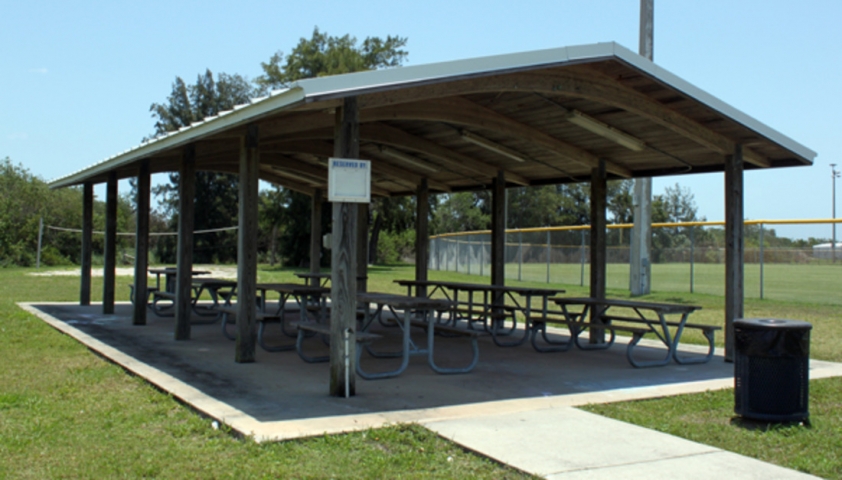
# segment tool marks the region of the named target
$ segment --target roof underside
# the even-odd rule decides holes
[[[241,146],[247,125],[258,126],[261,179],[306,193],[327,187],[327,158],[333,154],[334,111],[346,97],[357,96],[360,112],[360,157],[372,160],[372,194],[385,196],[411,194],[424,177],[435,192],[487,188],[498,171],[505,171],[508,187],[586,181],[599,160],[604,158],[609,176],[622,178],[722,171],[725,157],[741,144],[746,168],[769,168],[812,164],[815,153],[730,107],[614,43],[576,48],[589,53],[575,58],[570,48],[467,61],[331,77],[299,82],[290,89],[135,148],[50,184],[54,187],[103,182],[111,170],[121,178],[136,176],[140,160],[149,159],[151,172],[178,171],[184,145],[195,144],[196,169],[238,173]],[[626,139],[625,147],[605,127]]]

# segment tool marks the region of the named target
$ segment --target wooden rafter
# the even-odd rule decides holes
[[[375,160],[372,164],[372,170],[378,172],[388,178],[395,183],[399,184],[411,190],[416,189],[424,177],[424,175],[418,174],[396,165],[386,157],[381,154],[379,148],[373,144],[365,144],[361,146],[361,152],[365,153],[367,157]],[[436,190],[447,192],[451,191],[449,186],[440,182],[428,180],[430,187]]]
[[[494,177],[495,173],[499,168],[448,148],[422,137],[414,135],[384,123],[376,122],[361,124],[361,136],[365,140],[418,152],[426,156],[438,160],[440,166],[446,167],[453,171],[463,171],[467,176],[479,178],[489,181]],[[506,171],[507,180],[523,186],[529,185],[529,181],[525,178],[512,172]]]
[[[530,92],[587,99],[634,113],[720,154],[726,155],[733,151],[736,142],[675,111],[644,94],[630,88],[603,74],[591,71],[584,72],[568,69],[549,74],[523,73],[469,79],[458,81],[420,86],[415,88],[380,92],[359,97],[363,110],[469,94],[511,92]],[[759,166],[769,166],[768,159],[752,151],[744,155],[745,160]]]
[[[535,128],[517,121],[486,107],[481,106],[462,97],[454,97],[369,109],[362,112],[360,121],[407,120],[420,120],[440,122],[489,130],[503,135],[516,137],[532,142],[553,153],[590,168],[598,164],[599,160],[596,156],[585,150],[558,139]],[[607,163],[608,172],[627,178],[632,176],[631,171],[624,167],[613,163]]]
[[[281,176],[299,180],[310,184],[314,187],[323,189],[327,187],[328,177],[328,169],[325,167],[314,165],[279,154],[266,154],[261,159],[261,164],[269,167],[274,174]],[[370,190],[374,194],[380,196],[390,196],[391,192],[373,185]],[[383,179],[373,174],[372,183],[379,183]]]
[[[434,160],[431,164],[467,177],[489,182],[499,167],[491,165],[464,154],[455,151],[422,137],[411,134],[400,129],[381,122],[361,123],[361,140],[412,151],[426,156]],[[321,128],[291,134],[289,138],[295,139],[285,143],[282,138],[276,137],[266,141],[272,145],[266,148],[279,148],[280,144],[287,148],[294,144],[304,146],[310,142],[329,139],[334,134],[330,128]],[[526,186],[530,182],[525,178],[512,172],[506,171],[506,178],[513,183]],[[307,147],[297,151],[313,151]],[[325,143],[321,149],[328,149]]]
[[[291,190],[312,196],[314,191],[312,187],[303,184],[290,179],[279,176],[271,172],[261,169],[259,173],[259,179],[282,186]],[[222,163],[205,165],[202,169],[209,171],[215,171],[223,173],[239,174],[239,167],[235,164],[226,162]]]

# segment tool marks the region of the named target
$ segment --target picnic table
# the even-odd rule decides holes
[[[479,350],[477,340],[479,332],[447,325],[439,322],[442,313],[453,309],[453,303],[447,300],[380,293],[366,293],[357,294],[358,302],[367,305],[375,304],[375,309],[365,308],[366,313],[360,330],[364,333],[369,333],[371,327],[376,321],[382,324],[390,324],[383,316],[384,309],[390,311],[394,316],[394,323],[402,332],[402,347],[400,352],[378,352],[369,345],[364,346],[371,355],[378,358],[401,357],[400,366],[394,370],[382,372],[367,372],[360,365],[358,356],[356,371],[362,378],[371,380],[393,377],[401,374],[408,367],[410,356],[425,355],[432,370],[441,374],[467,373],[473,369],[478,361]],[[436,331],[450,335],[462,335],[471,338],[472,358],[469,364],[463,367],[442,367],[436,364],[434,354]],[[426,330],[427,336],[426,348],[418,345],[411,338],[411,330],[413,326],[420,327]]]
[[[533,318],[533,300],[540,299],[540,314],[545,315],[547,311],[549,298],[566,291],[562,289],[506,286],[442,281],[394,280],[397,284],[407,287],[407,295],[411,295],[414,287],[417,293],[422,288],[427,291],[427,296],[432,297],[436,292],[440,292],[455,305],[451,312],[451,317],[454,323],[464,319],[470,324],[475,321],[482,322],[485,330],[490,333],[495,344],[504,347],[518,346],[528,340],[531,333],[530,319]],[[505,341],[500,338],[514,333],[517,327],[516,312],[522,312],[525,324],[523,335],[512,341]],[[506,318],[511,318],[512,326],[500,332]],[[460,293],[464,293],[466,298],[460,299]],[[506,305],[507,298],[513,305]]]
[[[533,327],[532,345],[539,352],[566,351],[574,344],[579,348],[585,350],[610,348],[615,339],[615,332],[619,331],[631,334],[632,338],[627,347],[626,356],[632,366],[640,368],[666,365],[672,360],[679,364],[707,363],[712,357],[714,352],[714,332],[721,328],[716,326],[686,323],[690,314],[702,308],[701,306],[616,299],[582,297],[578,298],[554,298],[553,302],[561,307],[561,311],[546,312],[544,316],[536,316],[531,319]],[[700,330],[708,340],[708,353],[704,356],[691,358],[679,356],[677,350],[683,332],[688,328]],[[642,361],[635,358],[634,349],[644,335],[653,333],[667,348],[667,353],[663,359],[651,361]],[[553,340],[547,336],[546,326],[549,321],[566,325],[571,337],[565,341]],[[607,342],[583,344],[579,341],[581,334],[587,330],[609,331],[610,337]],[[542,340],[550,346],[545,347],[538,344],[539,333]],[[667,321],[667,316],[678,316],[678,320]]]
[[[236,283],[230,280],[210,278],[192,278],[191,283],[191,301],[193,312],[202,317],[215,317],[209,322],[192,322],[196,323],[212,323],[219,319],[220,294],[223,298],[223,302],[227,301],[225,297],[230,294],[223,289],[236,289]],[[148,305],[156,315],[164,317],[174,316],[174,309],[176,298],[176,283],[177,267],[165,267],[163,268],[149,268],[148,272],[156,275],[156,286],[149,289],[152,298]],[[199,305],[199,299],[205,290],[210,294],[213,304],[209,306]],[[212,272],[201,270],[194,270],[190,273],[195,277],[209,274]],[[164,288],[160,288],[162,275],[164,279]],[[164,306],[159,302],[168,302]]]
[[[164,276],[165,280],[165,286],[164,291],[171,292],[175,292],[176,284],[175,286],[175,281],[177,273],[177,267],[163,267],[157,268],[149,268],[147,272],[156,275],[156,290],[161,291],[161,277]],[[210,271],[194,270],[190,273],[194,276],[206,275],[211,273]]]
[[[210,278],[204,278],[198,279],[194,278],[191,282],[191,306],[194,313],[203,317],[215,317],[209,322],[192,322],[196,323],[213,323],[219,319],[221,303],[227,304],[236,289],[236,282],[229,280]],[[154,292],[150,307],[156,315],[166,317],[174,315],[174,306],[176,299],[176,293],[164,290]],[[203,305],[199,303],[203,292],[208,292],[212,301],[212,305]],[[161,301],[169,302],[169,305],[160,305]]]
[[[331,273],[319,273],[303,272],[293,273],[297,277],[305,280],[308,285],[325,287],[331,278]]]
[[[297,335],[296,331],[286,331],[286,302],[292,296],[299,305],[300,319],[310,321],[312,316],[312,321],[319,322],[326,314],[325,298],[331,289],[322,287],[291,283],[259,283],[255,286],[258,292],[256,318],[259,324],[258,329],[258,343],[265,351],[274,352],[295,349],[295,343],[275,345],[268,345],[265,339],[266,330],[268,323],[280,323],[281,333],[294,339]],[[237,307],[229,304],[221,309],[222,313],[222,332],[225,337],[235,341],[236,337],[228,332],[228,326],[234,323],[232,316],[237,316]],[[269,309],[268,292],[277,292],[279,296],[278,308],[274,310]]]

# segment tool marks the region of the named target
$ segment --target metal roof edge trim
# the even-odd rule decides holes
[[[293,84],[305,89],[308,99],[316,97],[383,88],[384,87],[418,83],[450,78],[455,78],[556,64],[562,64],[577,60],[604,58],[614,56],[615,42],[604,42],[594,44],[565,47],[458,60],[380,70],[359,72],[343,75],[327,76],[301,80]]]
[[[186,144],[203,136],[241,124],[245,123],[270,112],[304,101],[305,94],[302,88],[292,87],[286,90],[268,97],[263,97],[253,103],[231,111],[224,115],[218,115],[194,124],[179,131],[170,132],[150,142],[145,143],[113,156],[89,167],[51,181],[47,184],[52,190],[81,183],[86,178],[93,177],[113,168],[121,166],[165,150]]]
[[[817,155],[816,152],[723,101],[686,81],[644,57],[637,54],[616,43],[614,43],[614,55],[626,63],[650,75],[656,79],[697,100],[747,128],[788,149],[793,153],[802,157],[812,163]]]

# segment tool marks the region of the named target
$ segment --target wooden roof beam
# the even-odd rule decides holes
[[[394,165],[387,157],[383,156],[378,145],[368,143],[361,146],[361,152],[365,152],[367,156],[373,160],[372,165],[372,170],[381,174],[393,181],[411,190],[415,190],[424,178],[428,178],[428,186],[432,189],[444,192],[451,192],[450,186],[438,181],[432,180],[421,174],[416,173]]]
[[[599,158],[585,150],[558,139],[540,130],[512,119],[489,108],[481,106],[469,100],[459,96],[442,99],[438,99],[366,110],[361,113],[361,121],[386,120],[418,120],[433,121],[494,131],[503,135],[512,136],[534,143],[551,152],[590,168],[599,164]],[[606,162],[607,171],[622,177],[629,178],[633,175],[629,169],[611,162]]]
[[[499,168],[442,146],[425,138],[413,135],[395,127],[379,122],[365,123],[361,125],[361,138],[373,142],[414,151],[435,159],[439,161],[441,167],[456,172],[465,172],[467,177],[483,179],[483,183],[489,183]],[[515,173],[506,171],[507,178],[512,182],[524,186],[529,185],[529,180]]]
[[[720,154],[727,155],[734,151],[734,146],[736,142],[675,111],[642,93],[630,88],[603,74],[592,70],[587,72],[566,68],[562,70],[548,73],[537,73],[531,72],[476,78],[444,83],[436,83],[409,89],[380,92],[360,97],[360,104],[364,110],[379,107],[384,108],[453,96],[486,93],[514,92],[518,93],[531,92],[546,95],[563,95],[569,97],[586,99],[631,112],[660,125],[671,131]],[[744,148],[744,160],[759,166],[771,165],[767,158],[758,153]]]
[[[489,183],[498,167],[481,161],[469,156],[449,149],[422,137],[416,136],[395,127],[379,122],[361,123],[361,140],[417,152],[435,160],[430,162],[431,167],[449,170],[457,174],[471,178],[480,179],[480,183]],[[288,149],[295,146],[291,151],[302,151],[313,152],[310,143],[320,142],[320,149],[326,157],[332,156],[332,145],[327,141],[333,137],[332,126],[318,129],[310,129],[289,134],[288,141],[281,137],[274,137],[264,142],[269,150]],[[510,182],[524,186],[529,185],[529,180],[518,174],[506,171],[506,177]]]
[[[570,72],[569,76],[555,83],[553,89],[558,93],[590,99],[618,107],[637,114],[722,155],[732,155],[737,142],[730,139],[681,114],[652,98],[627,86],[600,72],[588,68],[588,72]],[[748,151],[748,155],[743,159],[758,166],[767,167],[771,165],[767,158],[753,151]]]
[[[314,189],[299,182],[284,178],[262,169],[259,172],[259,179],[279,185],[285,188],[311,196],[314,194]],[[228,163],[221,163],[206,165],[206,169],[210,171],[215,171],[223,173],[239,174],[239,166]]]

